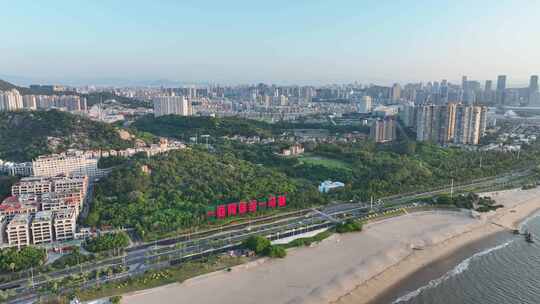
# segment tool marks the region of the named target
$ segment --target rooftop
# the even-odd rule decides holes
[[[39,176],[25,177],[15,184],[16,185],[23,183],[33,183],[49,181],[71,180],[83,180],[87,178],[86,176],[72,176],[58,175],[60,176],[50,177],[43,177]]]
[[[37,205],[35,202],[26,200],[22,200],[21,198],[14,196],[10,196],[3,200],[0,204],[0,212],[8,212],[18,211],[26,209],[37,209]]]
[[[74,209],[62,209],[64,210],[59,210],[55,212],[55,220],[58,219],[70,219],[75,218],[76,214]]]
[[[30,216],[27,214],[18,214],[13,217],[13,219],[9,222],[8,226],[11,225],[28,225],[30,221]]]
[[[53,215],[51,211],[41,211],[37,212],[34,218],[34,222],[37,221],[51,221],[52,219],[52,215]]]

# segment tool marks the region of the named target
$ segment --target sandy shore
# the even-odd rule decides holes
[[[218,272],[181,283],[125,295],[122,303],[236,303],[348,303],[355,304],[368,303],[381,293],[424,266],[453,252],[463,246],[497,232],[514,228],[521,221],[540,208],[540,188],[525,191],[514,190],[488,194],[506,207],[474,219],[469,212],[434,211],[414,213],[367,225],[362,233],[336,235],[311,248],[292,249],[284,260],[259,260],[258,262],[235,267],[232,272]]]

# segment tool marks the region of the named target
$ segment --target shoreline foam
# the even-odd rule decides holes
[[[414,252],[409,256],[370,279],[360,284],[353,290],[330,303],[343,304],[354,304],[373,303],[383,294],[424,267],[453,255],[462,248],[473,243],[489,237],[495,234],[506,230],[521,229],[522,224],[532,217],[537,216],[540,210],[540,191],[536,189],[527,190],[513,189],[504,191],[499,191],[481,194],[494,198],[498,203],[502,203],[505,207],[497,211],[482,216],[485,223],[468,232],[462,233],[435,245],[422,252]]]

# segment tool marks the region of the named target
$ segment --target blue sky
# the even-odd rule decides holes
[[[252,83],[260,81],[280,83],[321,83],[354,81],[383,83],[443,79],[458,80],[463,73],[480,80],[495,79],[497,74],[508,74],[511,82],[526,81],[530,74],[540,74],[540,1],[527,0],[467,1],[336,0],[210,1],[206,0],[150,1],[95,0],[79,1],[0,1],[3,12],[0,21],[0,74],[63,82],[94,82],[106,79],[148,80],[167,79],[189,82]]]

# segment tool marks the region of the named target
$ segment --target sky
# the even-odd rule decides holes
[[[84,0],[16,1],[0,0],[3,12],[0,21],[0,76],[21,82],[46,81],[70,84],[89,84],[150,81],[164,79],[188,83],[212,82],[226,84],[267,82],[282,84],[311,84],[352,82],[388,84],[446,79],[457,82],[463,74],[478,80],[495,79],[498,74],[508,74],[509,83],[525,83],[531,74],[540,74],[540,1],[532,0],[448,0],[377,0],[275,0],[269,1],[227,0],[188,0],[164,1]]]

